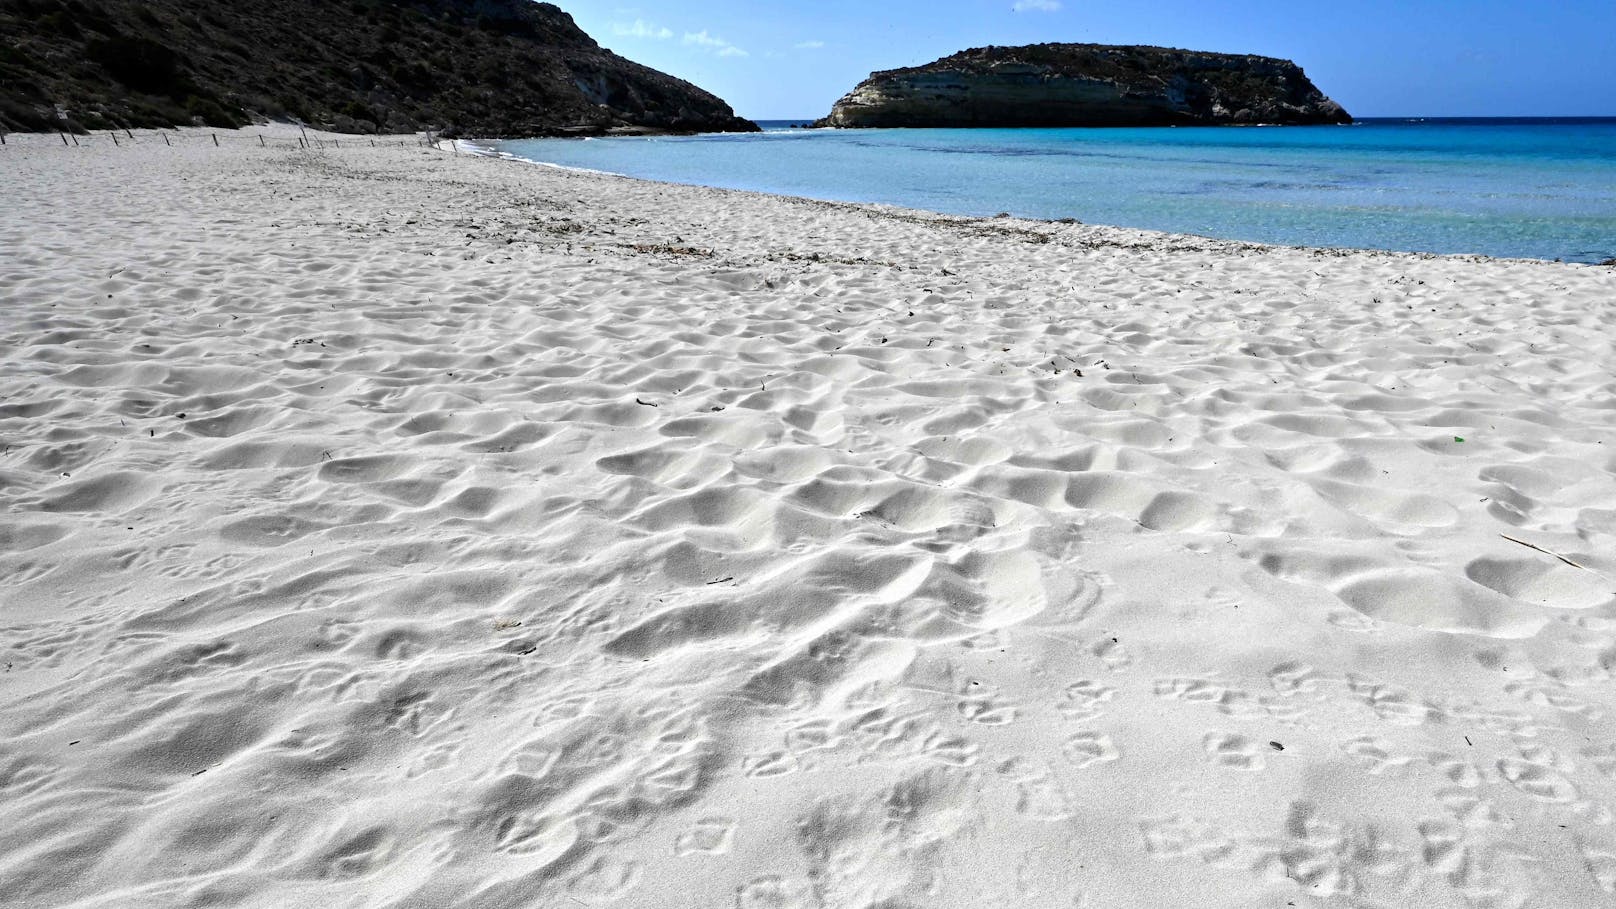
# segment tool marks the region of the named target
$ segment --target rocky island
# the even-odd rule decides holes
[[[1353,120],[1341,106],[1323,94],[1294,62],[1271,57],[1190,51],[1155,47],[1082,44],[1041,44],[1021,47],[986,47],[967,50],[922,66],[876,72],[835,104],[831,113],[814,125],[824,127],[1036,127],[1218,125],[1241,124],[1345,124]]]
[[[727,103],[692,84],[620,57],[601,47],[557,6],[525,0],[257,0],[251,3],[208,4],[189,0],[4,0],[0,13],[0,131],[39,131],[189,125],[240,126],[255,118],[294,120],[342,132],[406,132],[426,128],[488,136],[600,134],[618,131],[756,131],[757,125],[737,117]]]

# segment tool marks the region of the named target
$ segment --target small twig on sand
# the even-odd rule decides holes
[[[1499,534],[1505,539],[1518,544],[1545,554],[1553,556],[1569,566],[1591,572],[1594,571],[1562,555],[1525,541],[1510,536],[1506,534]]]

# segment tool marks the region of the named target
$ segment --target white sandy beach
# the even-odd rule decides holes
[[[8,137],[0,165],[0,905],[22,907],[644,907],[648,909],[1278,909],[1284,907],[1563,909],[1616,903],[1616,269],[1546,263],[1269,248],[1082,225],[965,219],[634,181],[412,147],[262,148],[244,139],[63,147],[56,137]]]

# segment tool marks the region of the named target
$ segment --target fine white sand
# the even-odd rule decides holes
[[[290,149],[244,140],[62,147],[56,137],[10,137],[0,159],[0,905],[13,906],[892,908],[948,907],[1587,907],[1616,901],[1616,272],[1587,266],[1267,248],[1078,225],[972,220],[629,181],[414,147]]]

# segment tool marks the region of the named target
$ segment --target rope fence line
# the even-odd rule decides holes
[[[362,135],[354,135],[341,138],[313,137],[303,130],[295,137],[277,136],[237,131],[224,134],[153,129],[147,130],[115,129],[78,134],[62,131],[54,133],[7,133],[0,130],[0,146],[54,144],[58,139],[63,147],[76,147],[111,144],[118,147],[129,145],[154,145],[160,142],[166,146],[200,144],[221,147],[227,142],[244,142],[266,148],[299,148],[313,150],[372,147],[440,147],[441,139],[433,133],[426,133],[407,139],[392,137],[379,138]]]

